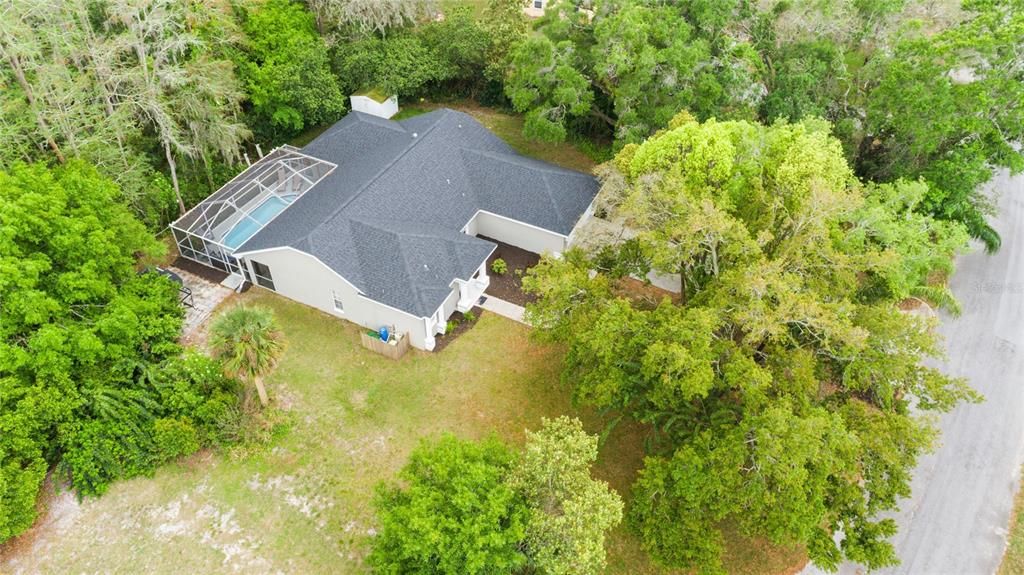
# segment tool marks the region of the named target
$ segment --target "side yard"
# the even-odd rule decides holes
[[[524,428],[537,428],[541,417],[567,413],[579,415],[594,433],[602,428],[597,416],[573,409],[566,389],[557,383],[561,350],[530,341],[525,327],[488,313],[440,354],[413,351],[399,363],[372,354],[359,346],[360,328],[257,288],[230,301],[269,306],[277,315],[289,344],[285,356],[268,382],[270,394],[280,408],[285,425],[269,445],[254,452],[227,454],[204,453],[161,469],[155,476],[117,483],[104,497],[78,502],[68,493],[49,498],[53,513],[35,529],[3,550],[0,573],[68,572],[212,572],[361,573],[375,527],[371,501],[374,484],[394,475],[418,440],[447,430],[474,439],[494,431],[509,441],[522,442]],[[625,495],[642,458],[643,429],[621,424],[602,448],[597,473]],[[727,568],[731,573],[773,574],[794,572],[803,563],[801,551],[773,548],[735,536]],[[658,573],[624,528],[617,529],[609,543],[610,574]]]

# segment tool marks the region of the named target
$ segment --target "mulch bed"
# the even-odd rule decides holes
[[[220,284],[224,279],[228,277],[228,274],[219,270],[203,265],[199,263],[179,256],[175,259],[171,265],[200,277],[203,279],[215,284]]]
[[[536,296],[522,292],[522,277],[528,268],[535,266],[539,261],[539,255],[485,236],[478,236],[482,239],[496,243],[498,246],[487,261],[487,270],[491,281],[485,293],[518,305],[523,306],[536,300]],[[506,262],[508,270],[505,274],[495,274],[491,267],[494,260],[500,258]],[[515,270],[520,270],[518,274]]]
[[[455,328],[442,335],[435,336],[435,346],[433,350],[434,353],[440,352],[463,333],[467,331],[477,322],[484,312],[483,308],[475,307],[470,310],[476,316],[473,322],[466,321],[464,314],[457,311],[450,316],[449,321],[456,323]]]

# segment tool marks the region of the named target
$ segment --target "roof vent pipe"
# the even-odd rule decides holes
[[[418,137],[418,133],[414,132],[412,135],[413,138],[417,138]]]

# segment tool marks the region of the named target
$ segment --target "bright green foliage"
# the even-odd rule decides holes
[[[864,251],[874,245],[883,250],[869,276],[863,290],[865,297],[874,300],[896,301],[916,297],[941,306],[952,312],[959,311],[958,303],[944,284],[931,284],[932,274],[950,275],[952,271],[952,256],[960,252],[967,241],[965,228],[961,224],[931,218],[917,209],[928,193],[930,188],[926,183],[898,180],[895,184],[865,185],[865,200],[860,209],[851,214],[850,227],[844,235],[845,249],[852,251]]]
[[[501,258],[496,258],[491,265],[491,271],[498,275],[504,275],[508,270],[508,266],[506,262]]]
[[[256,386],[262,404],[266,406],[268,399],[261,378],[272,369],[284,350],[284,340],[271,311],[265,308],[240,306],[228,310],[213,321],[209,331],[209,344],[214,354],[221,362],[225,371],[228,375],[251,383]]]
[[[928,7],[916,0],[874,0],[858,2],[778,3],[772,12],[759,12],[752,21],[754,44],[764,63],[768,93],[760,108],[762,121],[770,122],[779,117],[794,120],[809,116],[821,116],[831,120],[858,175],[875,183],[922,178],[930,185],[917,210],[966,225],[972,236],[982,240],[990,251],[998,248],[999,236],[986,222],[991,202],[977,189],[999,168],[1024,169],[1024,159],[1013,146],[1024,134],[1024,113],[1018,104],[1024,97],[1020,71],[1024,58],[1015,47],[1024,42],[1024,5],[1018,0],[964,1],[962,16],[950,6]]]
[[[255,5],[247,11],[243,27],[247,39],[244,60],[239,66],[253,108],[252,113],[259,129],[266,134],[287,137],[301,131],[303,127],[327,124],[337,120],[345,109],[345,100],[337,81],[331,71],[326,44],[317,34],[313,15],[300,4],[289,0],[271,0]]]
[[[578,420],[565,417],[543,421],[542,430],[527,433],[526,449],[520,458],[494,436],[480,442],[467,442],[445,434],[437,442],[420,444],[399,476],[400,484],[381,484],[375,502],[382,529],[369,560],[377,571],[385,573],[519,573],[525,568],[533,572],[555,575],[584,575],[601,573],[605,567],[604,534],[622,520],[622,500],[606,483],[590,478],[590,467],[597,458],[598,438],[587,434]]]
[[[529,512],[523,497],[507,484],[505,479],[516,460],[514,453],[493,436],[479,443],[463,441],[447,434],[434,443],[424,443],[411,454],[409,462],[399,475],[400,485],[383,485],[378,488],[375,503],[381,528],[369,560],[377,572],[391,574],[441,574],[462,575],[511,573],[525,564],[526,559],[519,546],[525,535]]]
[[[531,565],[539,572],[551,575],[595,575],[603,572],[605,564],[604,536],[606,532],[621,521],[623,504],[618,495],[606,483],[590,478],[590,468],[598,455],[598,438],[585,433],[579,420],[563,417],[553,420],[544,420],[540,431],[528,432],[525,449],[521,460],[512,473],[511,482],[524,496],[530,509],[525,542]]]
[[[721,521],[737,523],[743,531],[781,543],[803,543],[816,563],[829,569],[845,558],[877,568],[897,561],[890,543],[894,522],[875,518],[909,493],[909,474],[919,456],[931,446],[936,431],[928,418],[910,414],[911,397],[921,411],[943,411],[977,396],[964,384],[920,363],[942,353],[927,322],[896,308],[903,298],[917,296],[950,306],[949,292],[929,284],[935,272],[949,273],[952,255],[966,246],[964,228],[914,212],[928,185],[908,182],[862,187],[846,165],[841,148],[823,121],[765,126],[741,122],[697,122],[684,113],[644,144],[626,146],[602,172],[604,184],[597,200],[610,217],[626,220],[636,234],[623,256],[631,261],[641,255],[655,272],[680,275],[681,303],[665,299],[653,306],[628,299],[607,261],[619,245],[598,246],[599,267],[585,253],[570,251],[562,260],[544,259],[523,283],[541,298],[526,311],[545,336],[568,344],[563,377],[583,402],[630,415],[654,426],[653,451],[636,483],[629,520],[652,556],[662,564],[720,572]],[[845,536],[837,547],[831,536],[840,529]]]
[[[156,254],[163,248],[118,200],[118,186],[79,161],[71,161],[54,171],[42,165],[15,164],[8,172],[0,172],[0,345],[0,517],[0,540],[27,529],[35,515],[35,498],[46,470],[55,463],[81,493],[102,493],[113,479],[145,473],[168,457],[198,447],[198,440],[214,436],[216,413],[237,402],[232,383],[216,373],[209,378],[194,360],[185,360],[192,378],[179,378],[177,338],[182,324],[176,285],[155,274],[136,274],[135,254]],[[196,441],[178,441],[172,454],[161,449],[157,421],[193,417]]]
[[[690,26],[675,7],[655,7],[628,5],[619,11],[600,20],[594,27],[595,46],[592,50],[596,80],[613,99],[615,116],[618,121],[617,138],[627,142],[642,141],[646,136],[664,125],[680,110],[693,104],[699,67],[710,59],[710,48],[705,40],[693,37]]]

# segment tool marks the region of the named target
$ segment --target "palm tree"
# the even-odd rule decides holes
[[[284,348],[283,335],[279,329],[271,311],[265,308],[239,306],[225,312],[211,324],[209,342],[216,358],[220,360],[226,373],[255,385],[262,405],[268,405],[268,398],[262,379],[275,365]]]

